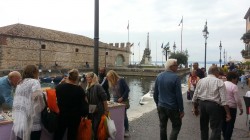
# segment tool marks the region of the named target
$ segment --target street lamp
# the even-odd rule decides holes
[[[226,64],[225,61],[225,48],[224,51],[224,66]]]
[[[107,67],[106,62],[106,58],[108,54],[108,52],[105,48],[105,69]]]
[[[206,20],[204,28],[202,32],[203,32],[203,35],[205,39],[205,58],[204,65],[206,71],[206,54],[207,44],[207,40],[209,33],[207,27],[207,22]]]
[[[170,47],[169,46],[169,42],[163,47],[162,45],[163,53],[164,54],[166,55],[166,62],[168,58],[167,54],[168,56],[168,52]]]
[[[173,48],[175,54],[176,46],[175,41],[173,47]]]
[[[220,61],[219,59],[220,66],[221,68],[221,61],[222,63],[221,56],[221,51],[222,47],[221,42],[220,40],[219,50],[220,48]]]

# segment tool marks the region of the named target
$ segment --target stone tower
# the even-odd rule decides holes
[[[147,45],[144,51],[142,59],[140,63],[142,65],[152,65],[152,57],[150,56],[151,52],[151,50],[149,48],[149,32],[147,35]]]

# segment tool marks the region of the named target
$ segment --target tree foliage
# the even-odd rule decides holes
[[[181,64],[186,65],[188,62],[188,51],[187,50],[183,52],[176,51],[178,52],[175,52],[174,54],[174,52],[170,54],[169,58],[176,59],[177,59],[178,66],[179,65]]]

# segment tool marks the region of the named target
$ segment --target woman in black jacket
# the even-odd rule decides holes
[[[82,116],[84,116],[88,114],[88,105],[87,105],[85,93],[82,87],[78,85],[78,80],[79,74],[78,70],[74,69],[73,69],[69,71],[69,75],[65,81],[64,83],[58,85],[56,88],[57,103],[60,111],[59,116],[58,128],[55,133],[54,136],[54,140],[62,140],[66,129],[68,130],[67,133],[67,139],[70,140],[76,140],[77,138],[77,133],[80,122]]]

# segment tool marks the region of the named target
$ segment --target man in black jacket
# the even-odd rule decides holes
[[[110,101],[110,96],[109,89],[108,80],[106,78],[106,68],[105,67],[101,67],[99,70],[99,76],[98,74],[99,80],[99,82],[105,91],[105,92],[107,95],[107,100]]]

